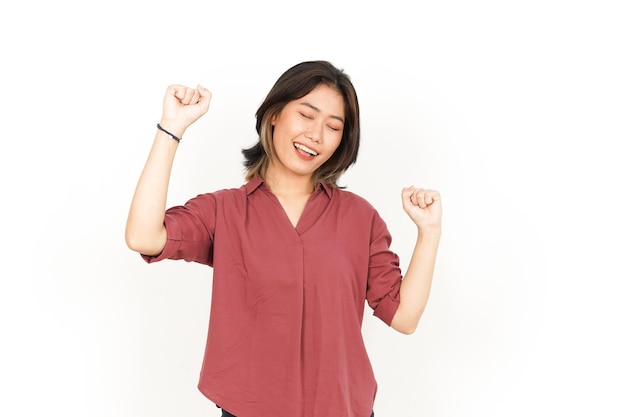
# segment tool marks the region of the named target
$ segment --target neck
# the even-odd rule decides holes
[[[311,176],[301,176],[293,175],[289,176],[283,175],[279,175],[273,170],[268,169],[265,176],[265,182],[269,189],[275,194],[285,196],[308,195],[312,194],[314,187],[311,180]]]

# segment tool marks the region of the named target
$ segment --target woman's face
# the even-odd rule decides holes
[[[273,171],[271,175],[304,176],[310,178],[314,172],[328,160],[339,146],[342,138],[345,118],[343,97],[338,91],[326,85],[320,84],[308,94],[301,98],[288,103],[272,122],[274,127],[273,136],[273,143],[275,151],[275,156],[270,162],[269,169]]]

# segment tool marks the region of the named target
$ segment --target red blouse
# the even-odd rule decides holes
[[[372,411],[377,385],[361,334],[365,302],[373,309],[373,313],[389,326],[399,304],[399,289],[402,278],[397,255],[390,250],[391,237],[384,222],[376,211],[365,199],[347,191],[320,185],[311,196],[295,229],[276,198],[260,179],[256,178],[241,187],[199,195],[185,204],[168,209],[164,218],[169,240],[158,257],[143,256],[148,263],[174,258],[213,266],[212,300],[207,342],[198,388],[209,399],[238,417],[318,417],[322,416],[369,417]]]

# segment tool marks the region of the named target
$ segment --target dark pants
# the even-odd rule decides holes
[[[222,417],[237,417],[233,415],[224,410],[222,410]],[[371,417],[374,417],[374,412],[372,412]]]

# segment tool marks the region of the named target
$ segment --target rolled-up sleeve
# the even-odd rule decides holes
[[[380,216],[376,213],[372,221],[370,245],[369,270],[366,296],[368,304],[373,310],[375,316],[379,318],[389,326],[400,304],[400,287],[402,279],[402,275],[397,254],[390,250],[391,240],[391,236],[386,225]]]
[[[216,221],[216,205],[214,196],[210,194],[202,194],[188,201],[182,206],[175,206],[168,209],[165,214],[164,223],[167,233],[167,239],[166,244],[161,253],[156,256],[141,255],[144,260],[149,263],[157,262],[165,259],[176,260],[182,259],[188,262],[195,262],[212,266],[213,262],[213,239]]]

